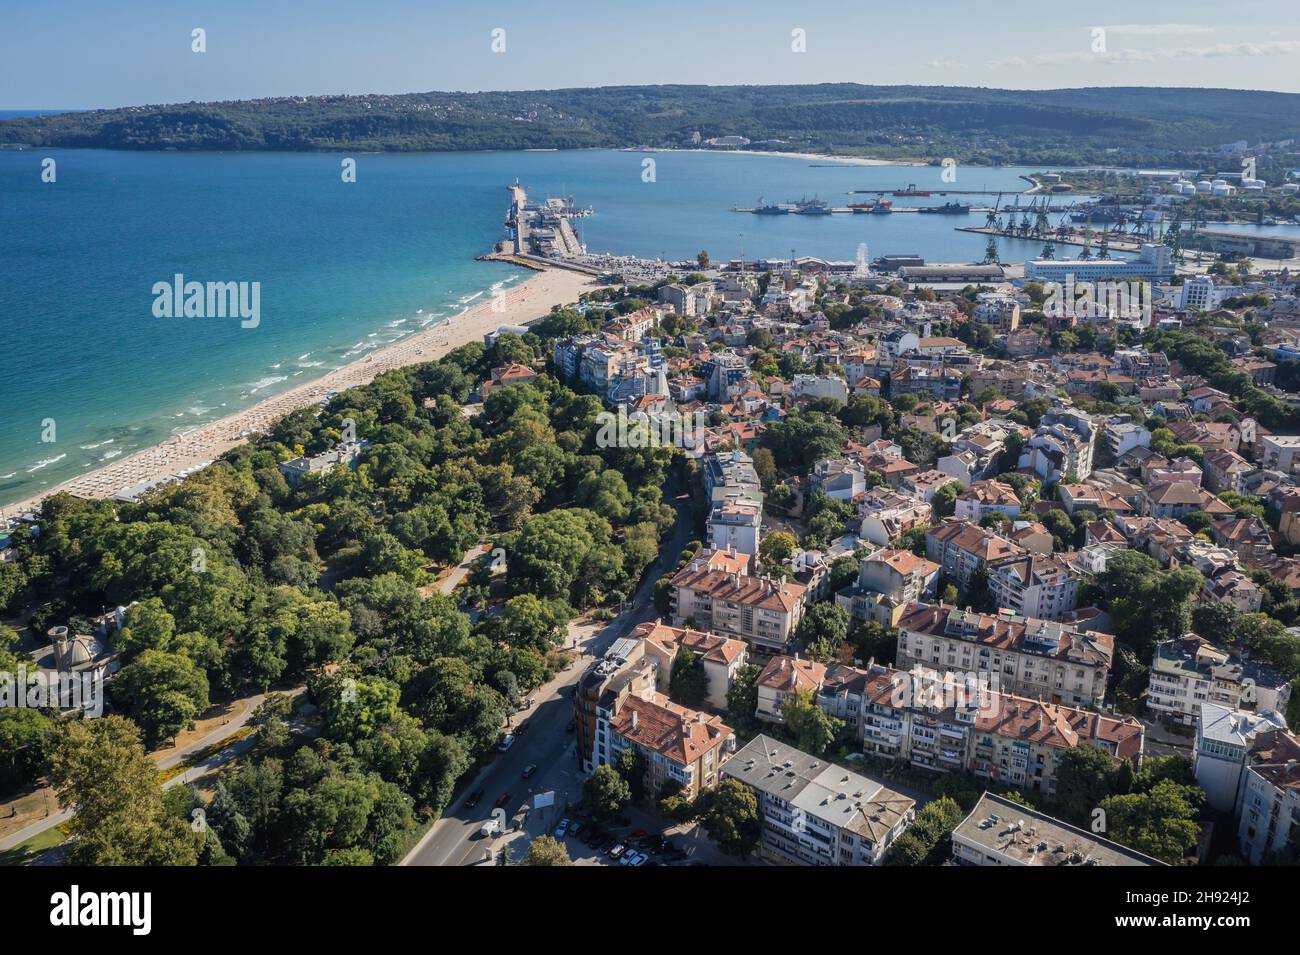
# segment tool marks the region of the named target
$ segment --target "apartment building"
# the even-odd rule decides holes
[[[782,707],[787,700],[801,691],[817,694],[826,678],[827,666],[810,659],[801,659],[797,654],[793,656],[779,655],[769,660],[756,681],[757,703],[755,715],[760,719],[775,723],[783,723]]]
[[[1300,452],[1300,436],[1262,435],[1260,439],[1262,450],[1261,465],[1266,468],[1280,471],[1286,474],[1296,474],[1300,467],[1300,460],[1297,456]]]
[[[603,722],[607,724],[609,716],[620,700],[632,695],[641,696],[656,689],[656,673],[654,661],[646,657],[644,640],[632,637],[615,640],[599,661],[594,662],[580,678],[572,696],[578,764],[582,773],[591,773],[597,765],[611,762],[608,730],[597,732]]]
[[[788,393],[792,399],[807,399],[811,400],[824,399],[831,400],[842,407],[847,404],[849,396],[848,385],[844,378],[837,375],[820,375],[798,374],[793,377]]]
[[[701,660],[707,679],[706,704],[714,710],[725,711],[727,707],[727,693],[733,684],[737,671],[747,663],[747,645],[742,641],[700,631],[668,626],[659,621],[640,624],[630,635],[645,642],[643,653],[656,667],[655,682],[657,690],[666,693],[669,689],[673,664],[681,650],[688,650]]]
[[[983,614],[946,605],[916,603],[908,606],[898,622],[897,667],[908,671],[917,666],[938,671],[989,674],[992,687],[1011,694],[1073,706],[1100,706],[1104,699],[1114,651],[1114,638],[1107,634],[1085,632],[1065,623],[1024,617],[1011,613]]]
[[[779,864],[831,866],[866,866],[879,864],[889,848],[915,818],[915,801],[874,779],[846,769],[760,734],[740,750],[723,766],[722,775],[752,788],[761,806],[762,830],[759,847],[760,856]]]
[[[867,491],[866,469],[856,461],[837,458],[819,459],[814,465],[812,473],[812,482],[829,497],[837,501],[851,502]]]
[[[1285,713],[1290,695],[1290,685],[1283,675],[1263,665],[1242,659],[1226,651],[1220,650],[1198,635],[1189,634],[1157,644],[1149,673],[1146,705],[1151,714],[1190,726],[1195,725],[1202,704],[1207,702],[1231,709],[1247,709]]]
[[[693,560],[672,579],[670,604],[674,626],[689,626],[745,641],[755,653],[783,653],[788,647],[802,615],[807,587],[801,584],[765,576],[751,576],[744,571],[747,560],[738,568],[719,566],[715,551]]]
[[[1200,704],[1193,755],[1193,767],[1197,783],[1206,793],[1209,804],[1219,811],[1236,814],[1248,754],[1258,734],[1287,728],[1284,718],[1270,711],[1254,712],[1234,709],[1206,701]]]
[[[954,582],[963,589],[969,586],[971,576],[978,568],[1002,560],[1027,554],[1026,550],[991,530],[986,530],[966,521],[948,520],[926,533],[926,558],[940,565],[945,578]]]
[[[1014,489],[1008,484],[994,480],[979,480],[971,484],[958,493],[955,506],[955,516],[959,519],[979,523],[986,513],[996,513],[1010,519],[1019,517],[1022,504]]]
[[[735,747],[735,733],[720,718],[673,703],[666,695],[655,691],[646,691],[639,695],[630,693],[615,700],[608,709],[602,708],[597,711],[597,741],[607,741],[607,748],[598,749],[597,765],[616,765],[624,750],[633,749],[644,759],[646,792],[657,795],[670,783],[679,784],[684,795],[693,798],[720,782],[719,771]]]
[[[911,604],[934,596],[941,569],[938,564],[903,549],[888,549],[874,553],[860,561],[858,578],[855,583],[839,591],[835,597],[836,605],[846,609],[854,619],[875,621],[888,629],[896,626],[906,607]]]
[[[1171,519],[1180,520],[1195,511],[1204,511],[1213,515],[1230,514],[1233,510],[1211,493],[1187,481],[1176,480],[1165,483],[1156,483],[1143,489],[1138,500],[1139,510],[1142,515],[1159,519]]]
[[[1236,493],[1245,493],[1245,479],[1256,467],[1235,452],[1228,450],[1207,452],[1203,459],[1203,473],[1205,486],[1216,494],[1228,491]]]
[[[1019,467],[1030,470],[1045,481],[1054,482],[1068,475],[1073,475],[1080,480],[1085,479],[1092,473],[1094,445],[1098,427],[1091,416],[1067,407],[1060,407],[1043,415],[1034,434],[1026,444],[1020,456]]]
[[[989,565],[988,574],[989,589],[998,606],[1010,609],[1023,616],[1055,621],[1076,607],[1078,591],[1081,575],[1060,555],[1047,555],[1030,552],[1019,556],[1005,558]]]
[[[1238,801],[1239,810],[1238,835],[1241,851],[1251,865],[1275,862],[1295,865],[1300,859],[1300,739],[1281,730],[1262,732],[1251,747]]]
[[[881,548],[913,528],[920,526],[929,526],[933,508],[924,496],[924,492],[908,488],[898,491],[882,488],[878,488],[864,494],[858,502],[858,510],[861,520],[858,531],[858,537]]]
[[[908,673],[877,665],[865,670],[859,680],[850,680],[845,668],[836,672],[834,681],[825,681],[817,701],[826,709],[858,703],[857,731],[864,751],[935,771],[962,769],[982,778],[1020,788],[1054,795],[1056,766],[1062,753],[1083,742],[1105,749],[1117,762],[1141,759],[1145,730],[1137,719],[1115,717],[996,691],[980,673],[958,675],[917,668]],[[844,686],[855,691],[846,695]]]
[[[730,550],[746,554],[756,561],[759,553],[762,519],[762,504],[743,498],[727,498],[713,504],[707,526],[707,533],[710,545],[715,550]]]
[[[1162,866],[1163,862],[1000,796],[986,791],[969,815],[952,832],[953,863],[957,865],[1066,867],[1079,866]]]
[[[977,296],[977,304],[973,312],[972,319],[977,323],[990,326],[998,334],[1007,334],[1019,327],[1021,312],[1020,303],[1015,297],[1004,293],[986,292]]]
[[[1151,438],[1150,432],[1141,426],[1128,421],[1112,424],[1108,423],[1105,430],[1105,437],[1109,448],[1113,456],[1117,458],[1136,448],[1144,448],[1149,447]]]
[[[730,497],[737,498],[741,497],[761,504],[764,499],[760,480],[753,466],[752,458],[742,450],[733,450],[709,454],[704,457],[702,468],[702,477],[708,501],[715,502]]]

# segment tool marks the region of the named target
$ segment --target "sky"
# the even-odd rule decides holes
[[[1292,0],[1180,0],[1094,0],[1086,4],[965,0],[782,0],[527,0],[209,0],[47,0],[31,4],[11,0],[0,7],[0,109],[87,108],[292,95],[516,89],[663,83],[746,84],[844,82],[995,87],[1017,89],[1092,86],[1208,86],[1300,92],[1300,4]],[[206,52],[192,51],[194,29],[204,30]]]

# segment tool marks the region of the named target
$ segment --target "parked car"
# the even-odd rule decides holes
[[[508,751],[514,744],[517,736],[513,734],[506,734],[498,746],[499,751],[504,752]]]
[[[473,809],[481,800],[484,794],[484,790],[480,789],[472,793],[467,799],[465,804],[466,808]]]
[[[528,764],[522,771],[522,778],[527,779],[532,777],[536,772],[538,768],[536,764]]]
[[[638,854],[637,858],[629,865],[636,867],[644,865],[649,861],[649,857],[644,854]]]
[[[626,850],[626,846],[622,843],[618,843],[609,850],[608,854],[611,859],[618,859]]]
[[[500,808],[504,807],[509,802],[511,795],[509,791],[507,791],[500,794],[494,803],[495,807]]]
[[[627,850],[619,860],[619,865],[623,866],[632,865],[639,856],[639,853],[633,850]]]
[[[647,830],[639,828],[630,833],[629,838],[635,840],[641,839],[645,838],[648,834]]]
[[[575,820],[571,824],[568,831],[570,836],[577,836],[584,829],[581,823]]]
[[[555,838],[562,838],[566,835],[570,822],[570,821],[567,817],[561,819],[554,831]]]

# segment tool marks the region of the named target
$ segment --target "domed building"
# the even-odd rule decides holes
[[[67,626],[54,626],[47,632],[51,641],[56,669],[61,672],[71,672],[97,665],[109,652],[108,647],[96,637],[87,634],[71,635]]]

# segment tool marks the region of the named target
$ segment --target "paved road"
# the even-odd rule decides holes
[[[691,537],[690,497],[681,493],[671,501],[678,513],[678,522],[628,608],[607,626],[589,634],[571,627],[570,640],[580,645],[587,656],[531,694],[535,706],[514,716],[514,724],[526,723],[527,729],[507,752],[499,754],[469,782],[401,865],[465,865],[482,861],[487,850],[502,844],[502,839],[478,839],[478,832],[484,822],[492,817],[495,800],[504,793],[511,794],[504,810],[512,817],[534,792],[555,791],[558,806],[529,821],[529,830],[560,818],[566,797],[573,803],[581,798],[582,777],[577,764],[574,736],[565,729],[573,714],[569,692],[594,657],[602,654],[615,640],[625,636],[638,624],[654,618],[653,587],[656,579],[677,564],[678,556]],[[464,806],[469,795],[482,789],[483,799],[471,810]],[[521,778],[525,766],[538,765],[537,774],[528,780]]]

